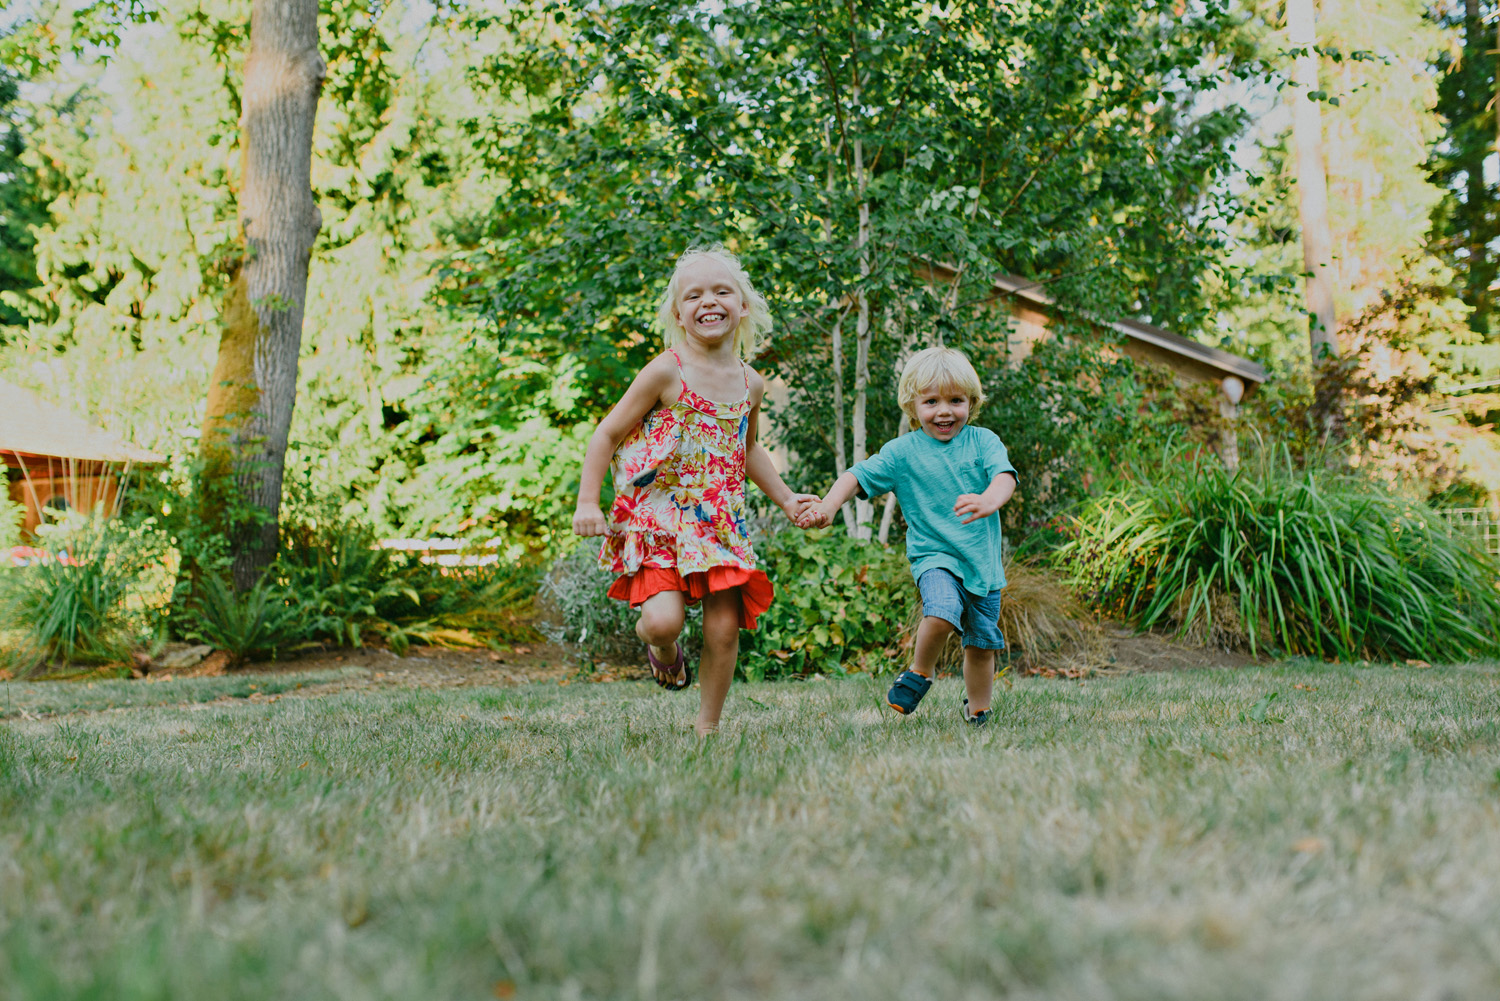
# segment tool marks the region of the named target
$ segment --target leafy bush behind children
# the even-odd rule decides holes
[[[1077,537],[1060,551],[1060,558],[1093,606],[1144,628],[1168,624],[1208,642],[1347,660],[1374,658],[1457,660],[1499,652],[1500,591],[1496,590],[1494,565],[1469,540],[1454,533],[1429,506],[1391,497],[1381,486],[1316,470],[1298,471],[1285,451],[1263,453],[1232,474],[1210,455],[1178,451],[1141,469],[1085,508],[1074,524]]]
[[[879,658],[900,645],[912,582],[900,550],[853,540],[840,527],[806,532],[782,531],[756,541],[756,550],[777,592],[773,604],[759,619],[756,631],[742,633],[737,672],[743,680],[768,680],[824,672],[880,668]],[[613,578],[597,569],[597,544],[586,543],[554,563],[541,589],[541,602],[551,613],[552,622],[541,627],[551,640],[573,648],[587,658],[620,663],[643,663],[643,645],[633,630],[638,613],[604,595]],[[701,606],[692,606],[682,642],[689,657],[696,657],[701,641]]]
[[[901,644],[907,607],[916,591],[901,547],[885,547],[851,538],[840,526],[804,532],[782,531],[757,546],[776,590],[776,600],[760,618],[757,631],[741,635],[740,673],[751,681],[817,673],[840,673],[846,670],[885,670]]]

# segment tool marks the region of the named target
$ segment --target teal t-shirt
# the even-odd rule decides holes
[[[1004,587],[1005,579],[1001,562],[1001,527],[998,513],[965,525],[953,508],[960,494],[984,492],[999,473],[1017,474],[998,435],[986,429],[966,424],[949,442],[941,442],[919,429],[886,443],[875,456],[854,465],[851,470],[865,495],[871,498],[894,490],[907,524],[907,554],[914,578],[933,568],[945,568],[958,577],[967,591],[980,597]]]

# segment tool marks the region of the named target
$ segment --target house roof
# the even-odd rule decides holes
[[[1127,338],[1181,356],[1226,376],[1233,375],[1249,383],[1262,384],[1269,375],[1264,367],[1246,358],[1198,342],[1153,325],[1129,319],[1102,322]],[[1001,275],[994,280],[994,288],[999,292],[1022,299],[1047,310],[1056,311],[1058,307],[1055,299],[1040,289],[1036,282],[1010,275]]]
[[[47,402],[31,391],[4,380],[0,380],[0,455],[10,465],[27,458],[62,458],[84,461],[111,462],[158,463],[167,461],[166,456],[138,447],[95,425],[66,408]]]

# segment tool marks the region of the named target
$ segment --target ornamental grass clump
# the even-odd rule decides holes
[[[172,568],[164,542],[149,525],[133,529],[103,517],[73,514],[59,523],[42,525],[36,545],[28,548],[27,566],[0,568],[0,631],[12,638],[3,655],[22,675],[38,673],[51,664],[108,664],[126,661],[132,649],[149,643],[165,626],[164,615],[170,594]]]
[[[1453,661],[1500,652],[1500,600],[1496,565],[1426,505],[1390,496],[1376,484],[1319,471],[1298,471],[1285,454],[1271,452],[1237,472],[1228,472],[1212,455],[1172,455],[1149,471],[1141,470],[1089,505],[1075,521],[1076,537],[1058,553],[1085,598],[1099,610],[1144,628],[1167,626],[1215,645],[1346,660],[1416,658]]]

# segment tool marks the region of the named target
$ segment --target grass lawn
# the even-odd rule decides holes
[[[1023,680],[1001,698],[996,721],[976,734],[957,721],[958,681],[942,681],[911,720],[878,709],[885,679],[735,687],[720,736],[701,745],[688,733],[697,693],[665,694],[645,683],[430,690],[338,690],[326,677],[0,686],[0,999],[591,999],[830,998],[1453,999],[1500,997],[1500,664],[1424,670],[1291,663],[1236,671],[1187,671],[1075,682]]]

